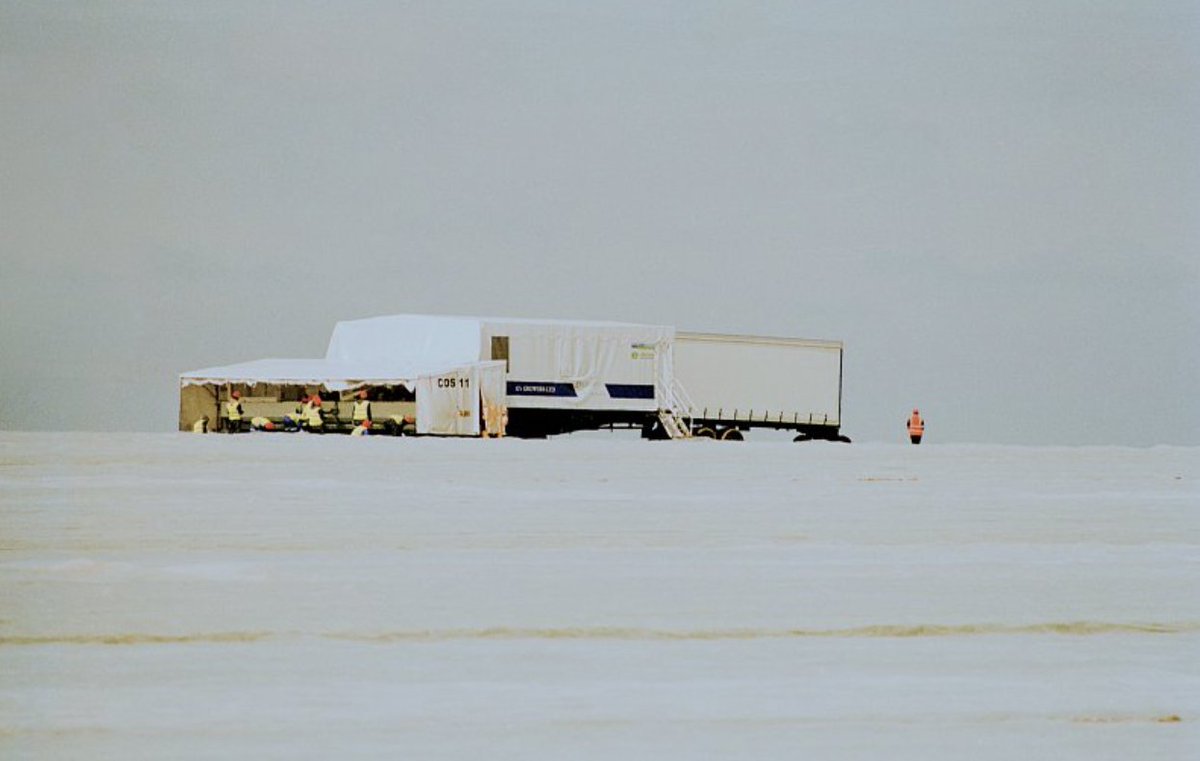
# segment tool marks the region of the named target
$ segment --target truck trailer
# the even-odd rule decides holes
[[[843,349],[842,342],[793,338],[677,332],[673,346],[674,376],[690,413],[690,429],[693,436],[740,440],[744,431],[756,428],[795,431],[797,441],[816,439],[849,442],[840,432],[841,416]]]

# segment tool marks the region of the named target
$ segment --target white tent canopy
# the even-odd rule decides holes
[[[263,359],[239,364],[195,370],[181,375],[181,385],[266,384],[293,385],[319,385],[331,391],[341,391],[364,386],[401,385],[417,393],[416,424],[418,433],[441,435],[480,435],[484,410],[502,408],[504,395],[504,363],[500,361],[473,362],[450,365],[429,363],[425,365],[296,359]]]
[[[403,385],[414,391],[419,377],[430,377],[464,368],[480,362],[480,320],[475,318],[416,315],[395,315],[336,323],[324,359],[265,359],[186,372],[181,375],[181,384],[243,383],[320,384],[331,390],[342,390],[364,385]]]
[[[477,318],[431,316],[427,315],[393,315],[373,318],[339,322],[335,325],[326,353],[326,360],[340,362],[379,362],[404,365],[449,367],[481,360],[481,321]]]
[[[366,385],[402,385],[414,391],[417,379],[451,371],[470,363],[432,362],[428,363],[367,361],[342,361],[323,359],[262,359],[248,362],[189,371],[180,375],[181,385],[240,383],[250,384],[259,383],[309,385],[323,385],[330,390],[344,390]]]

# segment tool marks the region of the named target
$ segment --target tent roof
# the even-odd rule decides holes
[[[493,331],[511,332],[515,335],[587,335],[600,332],[634,341],[669,340],[674,334],[673,327],[617,322],[399,314],[339,322],[335,325],[324,359],[268,359],[189,371],[180,375],[181,385],[236,382],[250,383],[324,384],[327,388],[348,388],[365,384],[400,383],[410,387],[416,379],[479,364],[486,353],[483,343],[486,334]]]
[[[467,366],[502,364],[501,362],[423,362],[342,361],[326,359],[287,359],[271,358],[224,366],[204,368],[183,373],[180,377],[181,385],[215,384],[232,382],[239,383],[320,384],[332,389],[347,388],[365,384],[400,384],[410,387],[419,377],[437,375]]]

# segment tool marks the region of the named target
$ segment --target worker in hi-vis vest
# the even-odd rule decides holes
[[[322,414],[320,397],[316,394],[312,394],[304,405],[304,421],[305,430],[316,433],[324,433],[324,420]]]
[[[907,428],[911,443],[915,445],[921,443],[925,427],[925,423],[920,414],[918,409],[914,408],[907,422]]]
[[[353,405],[352,416],[352,421],[356,427],[360,426],[363,422],[372,420],[371,409],[371,404],[368,398],[368,393],[365,389],[359,391],[356,399]]]
[[[241,396],[239,391],[235,390],[230,393],[230,398],[226,403],[225,408],[227,421],[226,432],[231,433],[235,433],[240,432],[242,424],[243,412],[243,408],[240,400]]]
[[[292,411],[285,413],[282,418],[283,430],[291,432],[298,431],[303,427],[305,409],[304,405],[307,399],[305,398],[296,402]]]

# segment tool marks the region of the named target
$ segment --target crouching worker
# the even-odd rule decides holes
[[[295,404],[292,411],[285,413],[282,417],[281,423],[283,431],[294,432],[302,429],[304,418],[304,404],[308,399],[302,399]]]
[[[243,415],[243,408],[241,402],[241,395],[239,391],[235,390],[230,393],[230,399],[225,403],[226,421],[226,433],[237,433],[241,431]]]
[[[398,415],[391,415],[384,423],[384,431],[389,435],[397,436],[404,435],[413,435],[416,433],[415,422],[415,418]]]
[[[321,402],[320,397],[316,394],[312,394],[304,405],[303,414],[303,425],[305,430],[311,433],[324,433],[324,420],[321,409]]]
[[[276,431],[276,424],[268,418],[259,416],[251,418],[250,424],[253,431]]]
[[[371,434],[371,429],[372,423],[370,419],[365,419],[356,425],[351,432],[351,436],[366,436]]]

